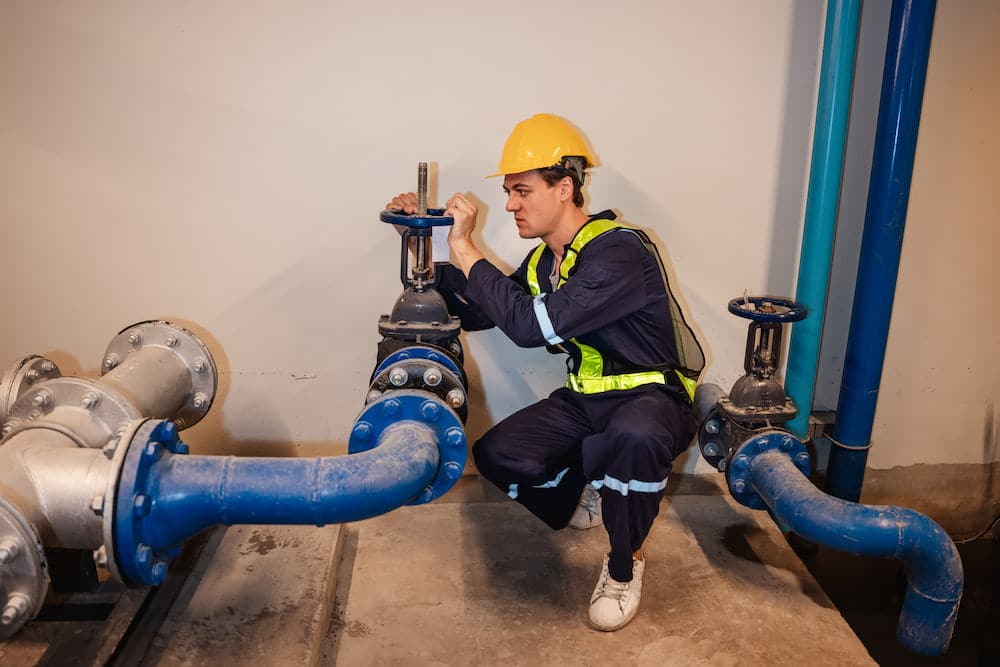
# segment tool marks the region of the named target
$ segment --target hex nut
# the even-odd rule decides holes
[[[0,623],[4,625],[9,625],[15,622],[25,614],[30,606],[30,600],[22,594],[14,593],[8,597],[0,619]]]

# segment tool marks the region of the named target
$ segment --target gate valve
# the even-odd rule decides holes
[[[786,396],[778,374],[781,357],[782,325],[806,318],[806,307],[788,299],[764,296],[745,296],[730,300],[728,311],[749,321],[744,364],[745,374],[735,382],[728,396],[721,396],[699,426],[698,440],[702,455],[717,470],[726,470],[734,452],[743,442],[762,429],[773,430],[797,415],[797,409],[793,401]]]

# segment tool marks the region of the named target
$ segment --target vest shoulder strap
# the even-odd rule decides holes
[[[594,239],[608,232],[618,229],[631,229],[613,220],[599,219],[590,221],[581,228],[567,248],[560,266],[560,277],[559,282],[560,286],[567,281],[570,274],[576,263],[578,255],[587,244]]]

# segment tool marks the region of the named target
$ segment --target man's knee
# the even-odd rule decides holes
[[[503,467],[497,457],[495,447],[491,447],[489,442],[485,438],[481,438],[474,443],[472,449],[472,453],[477,469],[482,476],[496,484],[503,484],[502,480],[505,476],[503,473]]]

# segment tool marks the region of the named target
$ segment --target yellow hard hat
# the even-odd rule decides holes
[[[489,177],[525,172],[536,169],[543,169],[560,164],[564,157],[573,156],[582,157],[586,162],[585,167],[594,166],[596,162],[583,137],[569,122],[562,118],[551,114],[537,114],[516,124],[505,144],[497,171]]]

